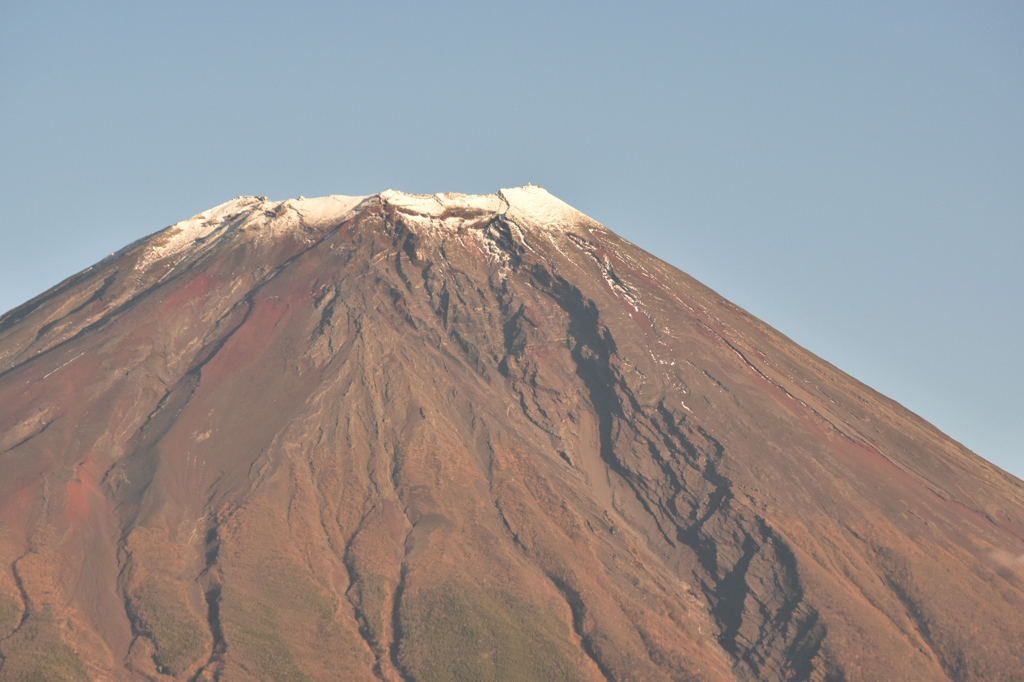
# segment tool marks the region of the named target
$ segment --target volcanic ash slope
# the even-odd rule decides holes
[[[914,415],[814,356],[685,275],[618,237],[541,189],[530,186],[487,196],[382,194],[276,202],[244,196],[141,240],[0,318],[0,674],[5,680],[1020,680],[1024,655],[1024,487]]]

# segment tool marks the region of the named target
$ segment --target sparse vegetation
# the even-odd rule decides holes
[[[155,648],[154,659],[161,671],[172,676],[178,676],[187,670],[205,651],[204,633],[205,627],[177,594],[170,590],[148,583],[133,593],[132,604],[140,620],[140,624],[152,640]]]
[[[302,568],[284,560],[272,559],[246,566],[250,588],[244,592],[225,589],[221,609],[221,617],[228,646],[237,648],[249,671],[259,679],[288,682],[308,680],[307,676],[297,664],[296,655],[309,641],[295,643],[281,633],[297,633],[296,626],[312,635],[340,636],[333,624],[337,604],[316,581]],[[246,598],[247,593],[256,598]]]
[[[6,658],[2,672],[2,679],[23,682],[90,682],[85,668],[77,654],[61,637],[59,625],[48,608],[41,612],[31,614],[22,627],[5,643],[4,652]]]
[[[231,646],[238,648],[250,672],[258,679],[276,682],[304,682],[309,679],[297,666],[292,651],[279,634],[281,628],[274,610],[264,604],[231,600],[225,602],[223,614],[225,618],[225,635]]]
[[[580,679],[577,654],[570,648],[568,627],[556,618],[508,594],[493,594],[481,589],[449,584],[414,596],[406,594],[401,611],[402,642],[400,652],[400,662],[418,678],[435,682],[463,681],[486,682],[533,680],[555,681]]]
[[[0,591],[0,636],[4,636],[10,632],[15,628],[22,613],[22,607],[20,601],[15,596]]]
[[[373,642],[381,642],[384,634],[385,605],[388,594],[385,580],[382,576],[374,575],[368,575],[360,578],[356,586],[360,609],[364,619],[367,633]]]
[[[297,610],[326,619],[332,619],[336,608],[334,600],[327,596],[322,586],[313,580],[307,571],[290,562],[278,559],[266,561],[260,564],[249,565],[247,569],[254,582],[258,583],[261,597],[269,603],[273,603],[285,608]]]

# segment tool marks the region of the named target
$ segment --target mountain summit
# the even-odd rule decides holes
[[[0,318],[0,678],[7,680],[733,680],[1020,680],[1024,658],[1024,485],[698,283],[535,186],[484,196],[383,194],[282,201],[243,196],[141,240]]]

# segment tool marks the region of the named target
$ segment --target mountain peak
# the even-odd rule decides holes
[[[388,190],[377,195],[385,203],[406,214],[435,219],[488,215],[495,216],[500,215],[509,219],[540,226],[548,230],[563,230],[576,225],[581,221],[597,226],[597,223],[576,209],[552,195],[543,188],[535,185],[526,185],[521,187],[503,189],[493,194],[481,195],[470,195],[454,193],[441,193],[429,195],[418,195]]]
[[[631,244],[537,186],[482,195],[402,193],[287,199],[239,197],[139,241],[0,318],[0,678],[62,680],[586,680],[906,680],[1013,680],[1024,670],[1024,484],[980,459],[921,419],[810,353],[683,273]]]

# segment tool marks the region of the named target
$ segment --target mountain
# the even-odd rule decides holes
[[[830,365],[695,281],[535,186],[484,196],[383,194],[282,201],[243,196],[139,241],[0,318],[0,678],[7,680],[1021,680],[1024,662],[1024,485],[898,405]]]

